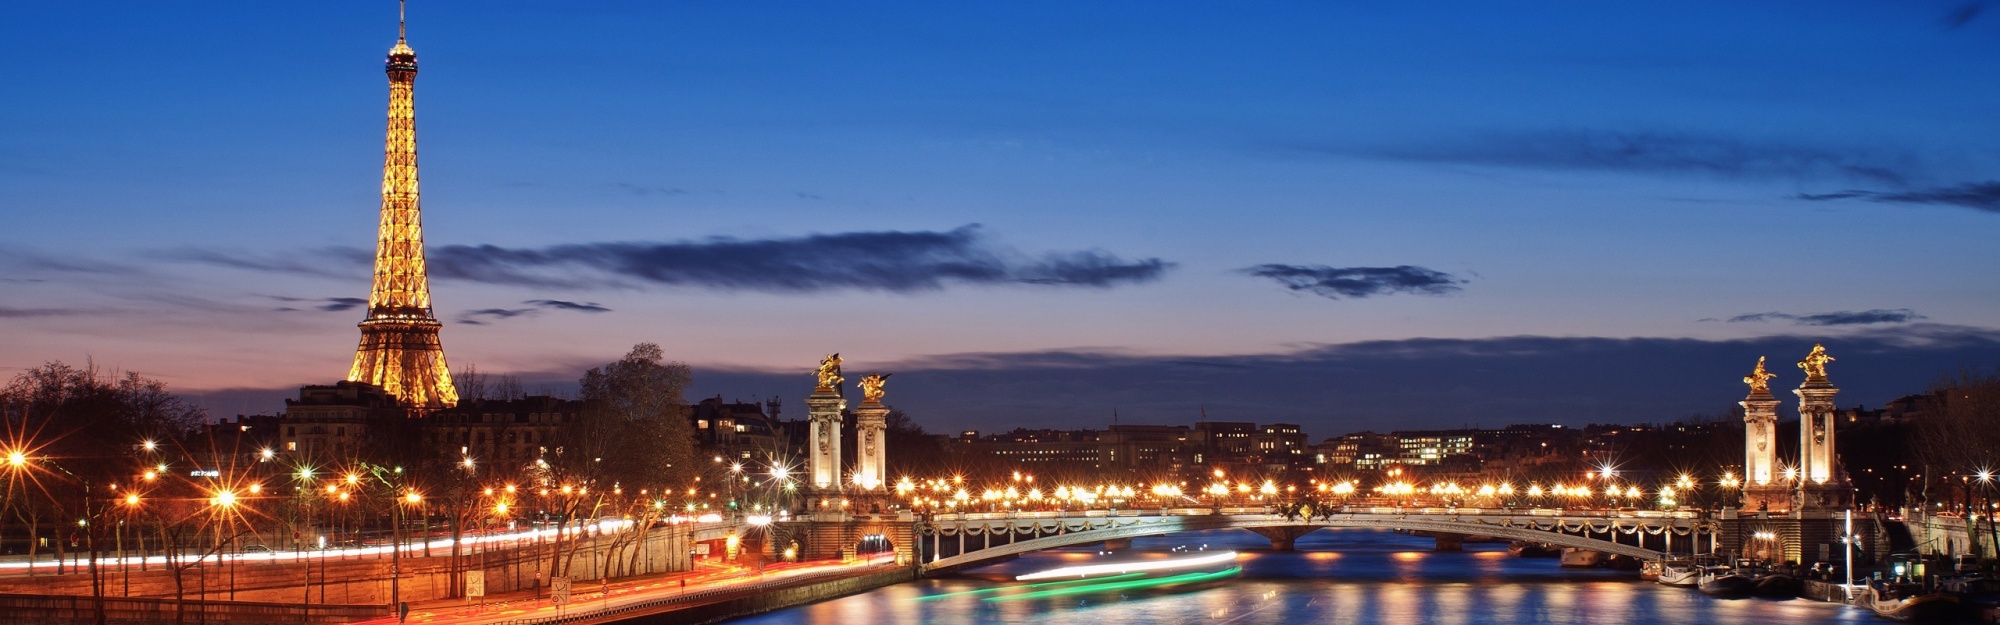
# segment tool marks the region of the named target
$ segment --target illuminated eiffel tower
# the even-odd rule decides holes
[[[367,318],[359,324],[362,336],[347,380],[374,384],[413,408],[441,408],[455,406],[458,400],[438,335],[441,326],[432,313],[424,254],[418,189],[413,88],[417,67],[415,52],[406,44],[403,20],[400,14],[398,43],[388,52],[386,70],[390,85],[380,227]]]

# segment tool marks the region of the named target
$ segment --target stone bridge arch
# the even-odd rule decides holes
[[[1321,528],[1382,529],[1496,537],[1597,551],[1645,560],[1661,560],[1666,554],[1636,545],[1617,543],[1563,530],[1591,533],[1623,532],[1637,528],[1611,519],[1557,519],[1424,517],[1420,515],[1355,514],[1308,520],[1267,514],[1233,515],[1110,517],[1086,519],[1085,529],[1072,529],[1073,518],[947,521],[935,521],[919,535],[919,540],[990,533],[998,531],[1021,533],[1021,526],[1047,526],[1041,536],[1025,539],[1010,535],[1010,541],[924,562],[923,567],[926,573],[952,570],[1036,551],[1110,541],[1214,529],[1279,530],[1315,530]],[[1670,524],[1653,527],[1658,531],[1677,531]],[[996,531],[995,524],[1005,522],[1008,529]]]

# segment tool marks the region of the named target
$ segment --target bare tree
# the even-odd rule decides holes
[[[457,372],[452,375],[453,384],[459,393],[462,401],[475,402],[489,399],[489,375],[480,372],[475,364],[468,363]],[[503,397],[499,399],[510,399]]]

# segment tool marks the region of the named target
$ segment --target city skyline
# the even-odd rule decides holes
[[[1513,421],[1668,420],[1732,405],[1751,361],[1769,355],[1787,388],[1799,377],[1788,365],[1818,341],[1842,358],[1830,375],[1850,403],[1879,404],[1959,368],[2000,363],[2000,325],[1985,251],[2000,215],[2000,185],[1977,173],[1993,162],[1991,86],[1963,79],[1991,66],[1996,20],[1954,6],[1694,7],[1684,14],[1608,8],[1497,14],[1470,4],[1447,14],[1316,8],[1156,14],[1089,6],[986,8],[607,6],[578,9],[436,2],[413,7],[411,41],[427,62],[419,103],[435,299],[453,361],[552,386],[645,341],[695,366],[697,396],[784,397],[799,412],[818,355],[845,352],[852,372],[896,371],[891,401],[939,432],[998,418],[1029,428],[1089,417],[1186,423],[1201,409],[1227,420],[1298,422],[1319,436],[1398,423],[1440,427]],[[216,416],[273,411],[297,386],[338,380],[365,305],[382,105],[379,58],[391,40],[393,6],[172,8],[117,4],[94,20],[39,5],[6,31],[20,46],[77,53],[10,56],[9,69],[64,99],[7,101],[3,200],[16,227],[0,237],[0,321],[17,340],[0,349],[0,371],[84,358],[166,380],[204,399]],[[1575,31],[1608,18],[1620,31]]]

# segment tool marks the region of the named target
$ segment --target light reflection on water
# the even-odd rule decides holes
[[[1465,553],[1434,553],[1430,539],[1374,531],[1318,531],[1298,539],[1299,553],[1273,553],[1261,536],[1230,530],[1134,540],[1134,551],[1164,551],[1181,545],[1243,551],[1241,576],[1220,584],[1190,591],[1001,601],[988,601],[989,593],[918,601],[919,597],[1002,586],[1014,575],[1095,558],[1095,545],[1067,552],[1045,552],[943,578],[920,580],[862,594],[733,621],[742,625],[858,625],[918,623],[952,625],[1047,623],[1066,625],[1148,625],[1156,623],[1202,623],[1208,625],[1320,625],[1403,624],[1472,625],[1531,623],[1631,625],[1673,624],[1764,625],[1837,622],[1862,623],[1884,622],[1863,611],[1805,600],[1718,600],[1684,589],[1637,581],[1632,571],[1561,569],[1554,558],[1515,558],[1504,555],[1504,544],[1467,544]]]

